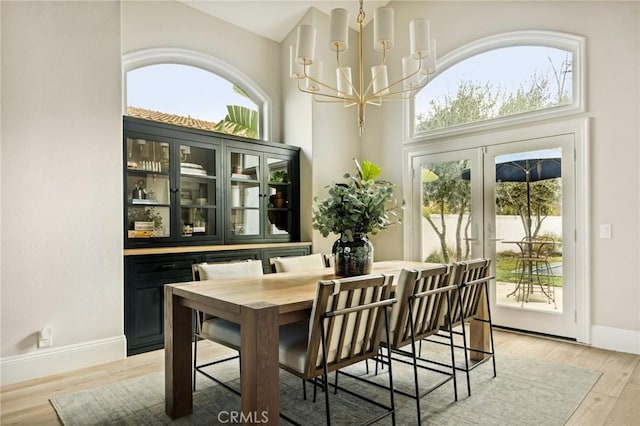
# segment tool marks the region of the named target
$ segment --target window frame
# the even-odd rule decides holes
[[[263,89],[241,71],[229,64],[212,56],[185,49],[175,48],[150,48],[123,54],[123,115],[126,115],[127,105],[127,73],[139,68],[152,65],[169,64],[176,64],[196,67],[212,73],[240,87],[258,107],[259,118],[258,139],[263,140],[272,140],[272,128],[271,124],[272,114],[272,101]]]
[[[585,37],[565,33],[550,31],[532,31],[528,30],[503,33],[479,39],[458,48],[437,59],[437,70],[433,78],[442,73],[452,66],[474,56],[496,49],[520,46],[539,46],[555,48],[571,52],[572,56],[572,103],[510,116],[494,118],[480,122],[468,123],[447,128],[430,130],[417,133],[415,129],[415,95],[411,97],[403,103],[403,114],[404,120],[403,133],[403,140],[404,144],[434,139],[444,136],[454,136],[474,132],[530,123],[548,119],[580,114],[586,112],[585,97],[585,68],[584,63]]]

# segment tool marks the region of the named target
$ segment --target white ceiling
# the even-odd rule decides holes
[[[359,4],[357,0],[338,1],[328,0],[307,1],[301,0],[267,1],[248,1],[240,0],[232,1],[210,0],[176,0],[200,11],[259,35],[280,43],[284,38],[298,23],[310,8],[314,7],[327,14],[334,8],[343,8],[349,10],[349,24],[355,28]],[[386,1],[372,1],[366,0],[363,4],[366,17],[366,24],[372,18],[375,8],[381,7],[390,2]]]

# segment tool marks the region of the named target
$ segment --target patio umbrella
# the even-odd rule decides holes
[[[527,206],[527,237],[531,237],[531,194],[530,183],[534,182],[561,177],[561,158],[558,156],[559,152],[554,150],[544,150],[498,156],[496,158],[496,182],[526,182]],[[470,180],[470,169],[468,168],[462,171],[461,175],[462,179]]]

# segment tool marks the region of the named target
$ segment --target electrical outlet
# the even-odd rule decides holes
[[[611,239],[612,235],[612,233],[611,224],[600,224],[600,238],[605,239]]]
[[[39,332],[38,347],[40,348],[52,346],[52,339],[53,331],[52,327],[47,325],[42,327]]]

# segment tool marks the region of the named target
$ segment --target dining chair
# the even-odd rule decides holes
[[[272,273],[291,272],[297,272],[321,269],[329,266],[327,256],[319,253],[300,256],[288,256],[271,258],[269,259],[270,267]],[[307,400],[306,381],[303,377],[302,381],[303,391],[303,399]],[[315,392],[316,388],[314,382],[314,402],[315,400]]]
[[[197,360],[197,348],[199,339],[206,339],[226,346],[240,352],[240,325],[199,311],[194,311],[195,316],[193,370],[193,390],[196,391],[196,373],[198,372],[235,393],[239,394],[238,390],[221,381],[208,372],[204,368],[238,358],[238,354],[222,359],[198,365]],[[262,261],[250,259],[244,261],[201,263],[192,265],[193,281],[212,279],[227,279],[251,277],[258,277],[263,275]]]
[[[281,272],[288,272],[305,271],[324,268],[328,266],[326,259],[323,255],[324,254],[317,253],[313,254],[300,256],[289,256],[270,258],[269,260],[271,271],[276,273]]]
[[[470,371],[491,359],[493,366],[493,376],[496,377],[496,368],[493,335],[493,327],[490,310],[488,284],[494,277],[489,275],[491,260],[480,258],[467,261],[456,262],[452,266],[451,279],[450,283],[454,286],[451,297],[451,311],[445,318],[446,323],[433,338],[428,338],[423,341],[437,341],[437,337],[450,339],[455,335],[461,336],[462,345],[453,345],[459,349],[463,349],[464,355],[464,367],[451,363],[457,371],[465,371],[468,395],[471,396]],[[488,348],[471,347],[466,330],[466,322],[474,320],[487,325],[490,339]],[[483,359],[473,364],[469,360],[471,353],[480,353],[484,355]]]
[[[332,372],[367,359],[375,358],[381,343],[381,337],[383,329],[386,342],[390,342],[388,309],[395,301],[391,296],[392,275],[379,274],[354,277],[335,280],[319,281],[308,327],[292,327],[280,330],[279,356],[281,368],[305,380],[320,379],[325,396],[326,424],[331,425],[330,397],[328,389],[328,374]],[[389,361],[389,406],[343,387],[340,390],[369,402],[386,410],[368,423],[372,423],[390,415],[395,425],[395,402],[394,398],[392,368]],[[280,416],[293,423],[299,424],[282,412]]]
[[[442,326],[446,325],[445,318],[451,307],[451,293],[457,287],[449,285],[450,267],[445,265],[410,269],[402,269],[395,290],[396,304],[391,308],[390,319],[390,337],[391,361],[412,365],[413,369],[413,391],[409,392],[396,388],[395,392],[416,400],[417,425],[422,423],[420,401],[425,396],[449,382],[453,384],[454,400],[457,400],[457,388],[453,336],[451,332],[448,344],[451,362],[447,363],[422,357],[417,347],[421,340],[438,333]],[[420,369],[438,373],[443,377],[429,386],[421,389],[418,373]],[[340,373],[353,377],[347,373]]]

